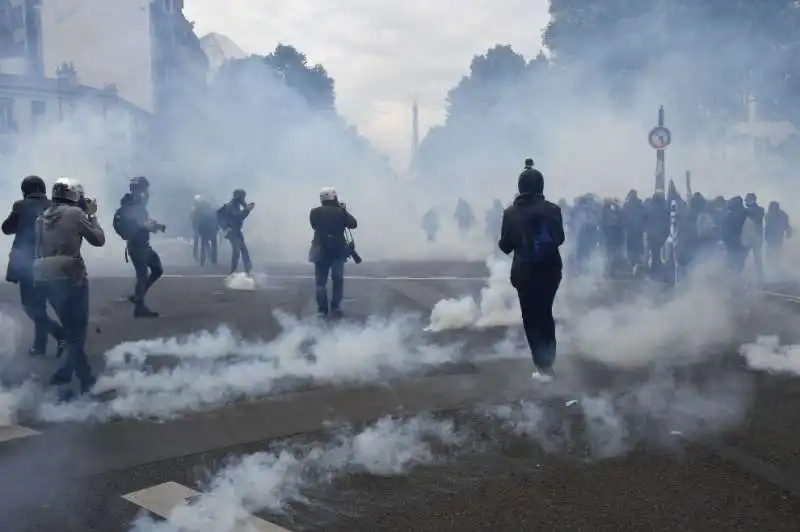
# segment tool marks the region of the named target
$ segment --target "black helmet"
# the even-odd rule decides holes
[[[526,169],[529,168],[533,168],[534,164],[534,162],[533,158],[526,158],[524,161],[524,166]]]
[[[141,192],[149,190],[150,185],[149,181],[146,177],[142,176],[136,176],[129,178],[129,188],[131,192]]]
[[[21,190],[23,197],[36,193],[41,194],[46,194],[46,185],[42,178],[35,175],[31,175],[24,178],[21,183]]]
[[[235,189],[233,192],[233,198],[238,200],[242,200],[246,198],[246,191],[242,189]]]

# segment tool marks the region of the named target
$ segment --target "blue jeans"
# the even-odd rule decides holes
[[[343,297],[344,271],[345,258],[335,258],[323,257],[315,263],[315,274],[316,296],[319,313],[326,314],[329,312],[327,289],[327,284],[329,275],[332,282],[332,295],[330,305],[330,310],[335,311],[340,311]]]
[[[56,385],[69,384],[74,374],[78,379],[84,392],[91,387],[95,380],[85,352],[85,346],[87,338],[89,311],[89,288],[87,279],[77,283],[72,280],[60,279],[43,282],[42,285],[47,297],[63,327],[65,346],[65,355],[61,366],[56,372],[51,380],[51,384]]]
[[[49,317],[47,310],[47,302],[45,293],[43,288],[36,285],[31,275],[24,275],[19,280],[19,292],[24,311],[34,324],[34,336],[33,351],[40,353],[45,353],[47,345],[48,334],[52,336],[58,341],[63,340],[63,331],[61,325]]]

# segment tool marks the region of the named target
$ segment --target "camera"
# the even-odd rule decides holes
[[[348,253],[348,258],[352,258],[355,264],[362,264],[362,259],[356,250],[355,244],[352,240],[347,243]]]
[[[354,239],[350,230],[346,230],[346,235],[347,259],[352,258],[355,264],[362,264],[362,258],[357,252]]]

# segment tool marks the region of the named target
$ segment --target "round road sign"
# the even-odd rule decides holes
[[[656,150],[664,149],[671,144],[671,131],[665,127],[657,126],[650,131],[648,138],[649,144]]]

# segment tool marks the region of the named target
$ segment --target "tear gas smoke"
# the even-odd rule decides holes
[[[510,283],[509,278],[511,261],[507,259],[490,256],[485,260],[490,273],[486,285],[481,291],[479,303],[471,296],[454,299],[445,299],[436,303],[431,311],[428,329],[435,332],[472,327],[480,328],[498,326],[508,326],[521,324],[521,316],[516,292]]]
[[[262,453],[246,456],[232,463],[218,474],[209,485],[205,495],[193,505],[176,508],[168,521],[158,523],[147,517],[141,518],[135,523],[132,532],[177,532],[183,530],[203,530],[209,532],[220,532],[234,530],[237,521],[248,514],[263,510],[284,512],[288,503],[305,501],[303,489],[315,484],[326,483],[344,475],[363,472],[378,475],[399,475],[416,466],[434,463],[437,459],[433,446],[453,446],[463,443],[465,435],[457,430],[451,421],[437,421],[422,416],[403,421],[385,418],[354,435],[339,435],[331,444],[298,451],[284,450],[278,453]]]
[[[528,401],[492,407],[486,410],[486,414],[501,422],[503,428],[514,434],[534,440],[547,452],[561,452],[569,445],[584,440],[588,457],[598,459],[609,458],[621,455],[643,444],[666,445],[673,443],[675,433],[687,438],[695,438],[715,434],[733,427],[743,419],[749,408],[752,397],[752,383],[748,376],[737,373],[718,373],[706,379],[679,377],[673,373],[661,371],[653,373],[644,381],[630,386],[584,395],[567,402],[563,408],[544,408],[539,404]]]
[[[225,287],[231,290],[235,290],[252,291],[257,289],[257,284],[254,278],[243,273],[234,273],[226,277],[224,281]]]
[[[146,516],[138,519],[131,532],[168,532],[198,529],[221,532],[233,529],[235,522],[250,514],[265,510],[275,513],[290,512],[290,503],[314,503],[308,488],[324,486],[341,477],[352,474],[400,475],[417,466],[435,464],[462,452],[491,451],[496,444],[510,434],[531,441],[549,453],[564,453],[568,447],[583,442],[589,459],[604,459],[622,455],[640,444],[674,445],[676,432],[689,438],[712,434],[730,427],[741,420],[747,409],[749,393],[748,381],[731,375],[717,375],[714,381],[698,384],[683,382],[663,374],[634,387],[600,395],[582,397],[570,407],[548,407],[546,402],[525,401],[483,409],[477,413],[489,425],[477,427],[472,423],[455,423],[449,419],[433,419],[423,416],[401,421],[384,418],[355,435],[338,435],[331,443],[298,450],[286,449],[279,452],[265,452],[239,458],[217,473],[196,504],[176,508],[166,522],[157,522]]]
[[[759,336],[755,342],[744,344],[740,349],[740,353],[745,359],[748,366],[753,370],[776,374],[800,375],[800,345],[781,345],[778,336],[772,335],[770,336]]]
[[[311,382],[320,385],[370,382],[409,373],[457,359],[460,355],[458,348],[432,345],[420,338],[420,323],[412,317],[394,317],[386,319],[372,319],[364,326],[344,324],[331,328],[299,321],[284,314],[276,314],[284,332],[272,342],[246,342],[224,327],[214,332],[200,332],[184,338],[146,340],[121,344],[106,354],[107,368],[97,381],[96,392],[113,391],[116,397],[105,402],[79,401],[69,404],[43,404],[40,410],[41,418],[49,420],[105,419],[112,416],[170,418],[185,412],[222,405],[238,399],[267,395],[294,381]],[[146,369],[147,356],[168,355],[178,360],[176,366],[155,370]]]
[[[712,277],[718,266],[714,263],[700,265],[680,291],[666,300],[645,294],[633,295],[621,301],[599,306],[590,301],[601,284],[601,279],[589,277],[567,280],[559,292],[554,310],[558,320],[560,351],[568,356],[579,356],[596,360],[609,365],[630,367],[645,366],[654,361],[693,362],[707,355],[711,347],[724,345],[736,336],[735,314],[724,286]],[[521,316],[516,292],[509,282],[510,260],[491,257],[487,260],[490,275],[477,303],[472,297],[442,300],[431,311],[429,330],[436,331],[455,329],[521,325]]]
[[[675,43],[689,43],[705,51],[731,30],[728,22],[699,16],[665,30],[663,25],[675,13],[660,5],[649,8],[622,32],[579,35],[583,52],[578,59],[558,50],[550,54],[555,63],[530,57],[477,65],[451,105],[445,122],[424,136],[416,176],[397,175],[363,137],[332,109],[310,104],[308,97],[317,87],[292,88],[257,60],[246,60],[240,70],[217,74],[208,89],[186,95],[192,112],[173,112],[154,131],[168,134],[169,142],[158,142],[163,154],[136,153],[129,141],[136,129],[127,113],[100,114],[81,108],[31,135],[25,134],[16,152],[2,158],[5,175],[21,177],[32,172],[43,176],[48,183],[65,174],[82,180],[88,194],[99,198],[100,221],[110,231],[111,212],[126,189],[125,175],[149,174],[153,183],[151,215],[167,224],[169,238],[190,234],[188,215],[193,195],[201,193],[217,205],[229,198],[232,189],[240,186],[257,205],[244,229],[257,264],[269,260],[303,261],[311,235],[307,217],[321,186],[334,186],[361,222],[355,238],[366,261],[393,258],[459,258],[484,256],[494,245],[483,233],[482,215],[496,197],[506,205],[516,191],[516,178],[523,156],[533,156],[544,172],[548,197],[571,197],[590,191],[620,197],[631,188],[652,191],[653,152],[646,144],[646,133],[655,123],[657,106],[664,103],[674,138],[668,156],[669,176],[680,182],[684,169],[694,170],[695,188],[709,195],[757,192],[764,201],[780,197],[790,211],[799,204],[793,188],[775,176],[793,168],[793,161],[772,157],[768,169],[755,164],[751,144],[719,133],[732,129],[702,105],[707,101],[734,101],[748,91],[772,89],[762,76],[758,87],[729,87],[706,72],[716,72],[721,60],[733,69],[760,48],[762,36],[727,38],[723,56],[715,44],[713,56],[675,48]],[[609,66],[609,58],[667,33],[671,41],[654,47],[664,53],[623,79]],[[112,234],[105,249],[87,249],[90,273],[122,268],[122,242]],[[453,211],[459,195],[474,205],[477,224],[465,238],[454,229]],[[424,213],[434,206],[441,211],[442,232],[435,243],[428,243],[419,224]],[[1,191],[8,204],[19,197],[17,179],[7,179]],[[166,264],[190,255],[185,248]],[[470,75],[469,64],[463,64],[464,75]],[[94,25],[104,21],[86,17]],[[767,70],[778,66],[761,62]]]

